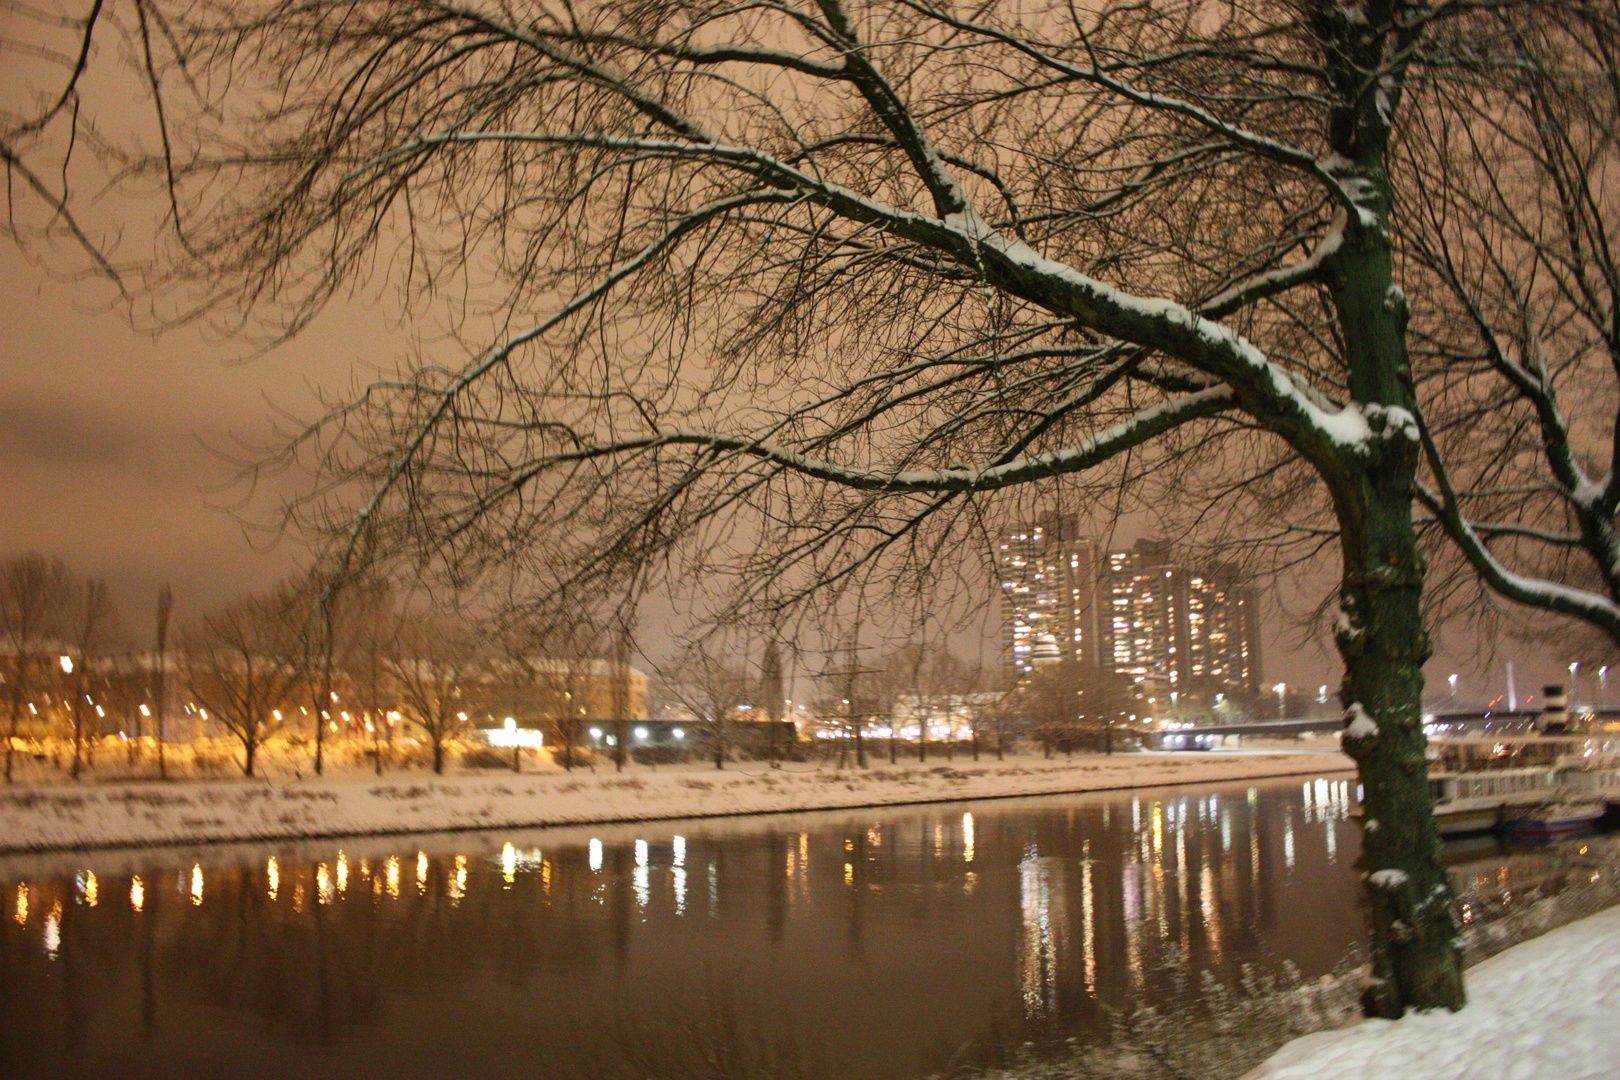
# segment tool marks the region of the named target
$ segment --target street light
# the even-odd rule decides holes
[[[1457,673],[1453,673],[1448,676],[1448,681],[1450,689],[1450,694],[1453,699],[1456,695],[1457,682],[1459,677]]]

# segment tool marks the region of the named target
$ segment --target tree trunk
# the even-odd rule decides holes
[[[73,727],[73,757],[70,772],[72,778],[77,779],[81,771],[83,759],[83,703],[85,680],[84,674],[85,660],[81,654],[80,660],[75,669],[71,714]]]
[[[154,696],[154,717],[159,779],[167,779],[165,748],[166,672],[166,649],[168,630],[173,604],[173,590],[166,584],[160,589],[157,604],[155,639],[155,672],[156,690]]]
[[[254,777],[255,757],[257,746],[257,738],[244,733],[243,740],[245,754],[244,765],[244,776],[250,778]]]
[[[1406,349],[1406,302],[1395,283],[1387,230],[1362,227],[1348,232],[1343,249],[1332,257],[1327,280],[1345,336],[1351,399],[1358,404],[1374,436],[1369,446],[1321,469],[1333,497],[1340,532],[1343,573],[1336,640],[1347,669],[1340,696],[1346,719],[1344,748],[1357,761],[1363,790],[1363,850],[1370,901],[1372,980],[1362,998],[1367,1015],[1396,1018],[1407,1008],[1460,1008],[1465,1002],[1452,898],[1434,822],[1421,720],[1422,666],[1432,651],[1421,613],[1424,566],[1410,512],[1419,451],[1414,387]],[[1379,222],[1388,221],[1387,188],[1381,165],[1359,169]]]
[[[27,656],[20,647],[14,657],[14,676],[11,682],[9,698],[10,711],[5,766],[5,778],[8,784],[12,782],[14,749],[18,733],[24,698],[26,694]]]
[[[1395,1018],[1405,1007],[1458,1009],[1465,1003],[1452,900],[1433,817],[1421,720],[1422,666],[1431,649],[1419,606],[1423,569],[1411,530],[1405,494],[1378,499],[1365,530],[1347,531],[1343,539],[1346,563],[1341,595],[1342,616],[1337,639],[1347,668],[1341,696],[1346,708],[1345,749],[1357,760],[1363,791],[1363,845],[1370,905],[1373,980],[1363,996],[1367,1015]]]

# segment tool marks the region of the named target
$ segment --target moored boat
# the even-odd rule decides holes
[[[1512,810],[1536,805],[1548,799],[1557,789],[1555,770],[1547,766],[1431,774],[1430,783],[1437,829],[1443,837],[1459,837],[1491,832],[1501,826],[1506,815]]]
[[[1561,797],[1529,807],[1520,807],[1503,813],[1502,828],[1514,837],[1531,838],[1567,834],[1592,827],[1605,813],[1608,805],[1601,799],[1588,799]]]
[[[1430,781],[1437,826],[1442,836],[1454,838],[1508,829],[1520,836],[1553,835],[1588,827],[1604,815],[1608,803],[1620,802],[1620,762],[1608,741],[1581,736],[1540,736],[1527,737],[1436,739],[1430,743]]]

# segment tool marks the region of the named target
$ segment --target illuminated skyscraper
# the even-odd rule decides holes
[[[1024,675],[1040,664],[1068,660],[1094,668],[1101,663],[1099,616],[1097,597],[1099,562],[1096,542],[1078,534],[1078,520],[1072,516],[1051,514],[1029,524],[1014,527],[1002,536],[998,556],[1002,605],[1004,665]]]
[[[1072,661],[1089,667],[1153,680],[1169,690],[1242,688],[1257,692],[1261,684],[1258,609],[1255,590],[1241,583],[1233,567],[1218,565],[1191,571],[1165,542],[1139,541],[1131,550],[1113,552],[1101,559],[1096,542],[1079,535],[1076,518],[1049,514],[1033,523],[1015,527],[1002,536],[999,553],[1004,665],[1022,675],[1045,663]]]
[[[1257,597],[1253,589],[1241,583],[1233,567],[1221,565],[1192,570],[1179,560],[1168,543],[1143,540],[1130,550],[1109,553],[1105,588],[1108,613],[1102,628],[1107,666],[1118,673],[1156,678],[1169,690],[1236,688],[1258,691],[1261,683]]]

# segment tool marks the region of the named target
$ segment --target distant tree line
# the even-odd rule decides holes
[[[365,746],[380,773],[387,749],[406,737],[425,747],[435,773],[444,771],[447,747],[473,730],[512,717],[526,727],[540,727],[565,768],[581,763],[587,721],[645,716],[645,690],[628,667],[600,658],[607,638],[583,611],[545,622],[458,608],[454,603],[402,597],[384,581],[347,582],[339,589],[316,575],[293,579],[181,620],[170,644],[171,591],[161,590],[150,647],[142,644],[102,579],[73,572],[62,560],[28,552],[0,561],[0,686],[3,690],[7,782],[13,781],[17,752],[44,739],[71,739],[70,775],[79,776],[102,737],[121,736],[130,760],[150,750],[164,774],[163,748],[172,741],[218,729],[239,744],[243,774],[253,776],[265,741],[278,737],[308,742],[316,772],[323,771],[329,736]]]

